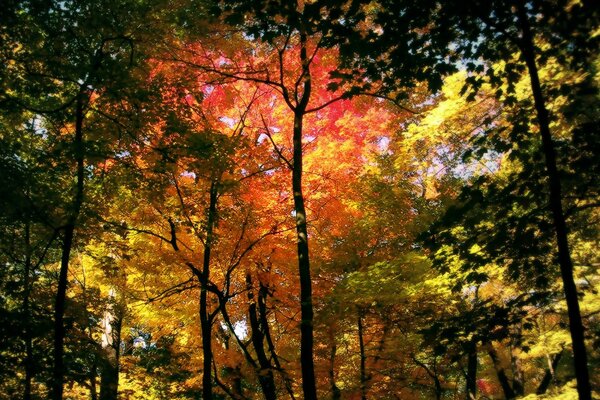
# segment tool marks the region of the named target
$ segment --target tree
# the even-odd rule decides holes
[[[575,367],[577,374],[579,395],[583,399],[591,398],[584,333],[574,280],[564,212],[562,204],[563,196],[555,146],[550,129],[551,122],[547,102],[539,75],[539,67],[553,54],[565,64],[578,68],[589,68],[589,63],[595,44],[593,36],[598,9],[589,3],[573,4],[539,1],[534,2],[514,1],[487,3],[476,1],[467,3],[439,2],[432,1],[415,8],[408,3],[383,3],[375,13],[376,28],[369,31],[366,40],[374,43],[371,49],[359,45],[357,51],[347,50],[352,54],[364,55],[358,58],[349,57],[347,62],[365,66],[365,72],[379,80],[382,75],[392,89],[406,65],[415,57],[406,56],[407,47],[396,45],[398,38],[408,37],[421,48],[415,53],[423,57],[430,74],[418,78],[428,81],[435,90],[447,70],[456,69],[459,56],[472,75],[466,81],[477,89],[486,80],[497,88],[498,96],[507,89],[509,102],[515,99],[510,96],[521,73],[527,72],[534,101],[534,112],[542,143],[539,153],[544,155],[548,192],[548,208],[551,212],[556,239],[557,253],[569,312]],[[390,66],[399,73],[386,75],[381,71]],[[550,46],[540,52],[539,41],[546,41]],[[484,64],[505,61],[501,68]],[[513,53],[519,54],[518,60],[510,60]],[[505,90],[499,87],[504,83],[508,84]],[[381,60],[377,64],[371,60]]]
[[[39,125],[56,145],[54,155],[64,160],[66,175],[59,178],[65,185],[59,189],[70,195],[60,201],[61,215],[57,215],[55,228],[61,232],[61,263],[54,309],[54,369],[52,381],[52,398],[62,398],[65,367],[63,363],[65,330],[64,319],[69,267],[72,251],[77,244],[76,229],[85,225],[87,211],[86,183],[98,152],[107,151],[100,146],[111,141],[106,133],[95,130],[90,120],[110,119],[110,115],[102,113],[97,106],[126,98],[120,92],[132,77],[136,65],[141,59],[134,44],[141,33],[132,22],[146,12],[146,5],[122,4],[123,13],[109,12],[111,3],[53,2],[28,1],[10,3],[8,10],[8,25],[2,27],[8,31],[9,40],[5,55],[10,68],[4,70],[11,83],[2,88],[2,104],[9,108],[24,110],[35,115],[40,120]],[[76,177],[72,182],[66,177],[72,174]]]

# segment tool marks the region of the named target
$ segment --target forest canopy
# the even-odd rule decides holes
[[[600,6],[587,0],[245,0],[3,0],[0,27],[0,399],[268,399],[585,399],[600,397],[600,179]]]

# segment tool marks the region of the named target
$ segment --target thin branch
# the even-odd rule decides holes
[[[169,288],[162,291],[156,295],[152,297],[148,297],[146,301],[148,304],[155,301],[159,301],[177,294],[179,294],[189,290],[199,288],[199,286],[195,284],[189,285],[194,282],[194,277],[191,278],[183,282],[177,284]]]
[[[281,150],[275,142],[272,136],[269,128],[266,122],[263,114],[261,112],[261,119],[265,130],[264,134],[268,137],[273,146],[274,149],[279,157],[283,160],[290,170],[293,170],[293,165],[283,154]]]

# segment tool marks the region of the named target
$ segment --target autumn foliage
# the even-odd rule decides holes
[[[301,399],[544,399],[589,399],[600,392],[598,211],[598,8],[585,2],[515,1],[481,2],[329,1],[47,1],[9,1],[0,28],[0,206],[0,399]]]

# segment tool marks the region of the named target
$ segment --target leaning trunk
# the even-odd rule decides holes
[[[76,116],[74,144],[76,167],[76,184],[72,207],[71,214],[65,227],[63,241],[57,293],[55,298],[54,315],[54,365],[52,373],[52,386],[51,395],[53,400],[62,400],[63,396],[64,370],[64,364],[63,360],[65,331],[64,322],[65,304],[68,281],[68,272],[70,256],[73,245],[74,234],[77,221],[83,201],[84,179],[84,149],[83,136],[84,102],[85,98],[84,89],[82,86],[78,94],[76,102]]]
[[[259,365],[258,373],[258,377],[260,385],[266,400],[276,400],[276,390],[272,366],[266,354],[264,346],[264,338],[263,330],[259,321],[257,306],[252,289],[252,284],[251,275],[247,273],[246,280],[248,295],[248,299],[250,303],[249,308],[249,319],[251,331],[251,339]]]
[[[521,52],[528,69],[542,143],[550,192],[549,200],[555,231],[558,250],[558,257],[569,319],[569,326],[571,336],[578,395],[580,400],[591,400],[591,390],[584,337],[584,331],[578,299],[577,290],[573,275],[573,266],[570,254],[567,227],[561,201],[562,197],[560,181],[556,158],[556,152],[552,140],[550,129],[549,115],[542,92],[535,56],[533,36],[524,4],[519,1],[518,8],[518,18],[522,34],[521,45]]]
[[[555,371],[562,357],[564,351],[562,350],[554,356],[551,361],[549,359],[549,365],[545,372],[544,376],[541,381],[536,391],[536,395],[541,395],[545,394],[553,379],[555,375]]]

